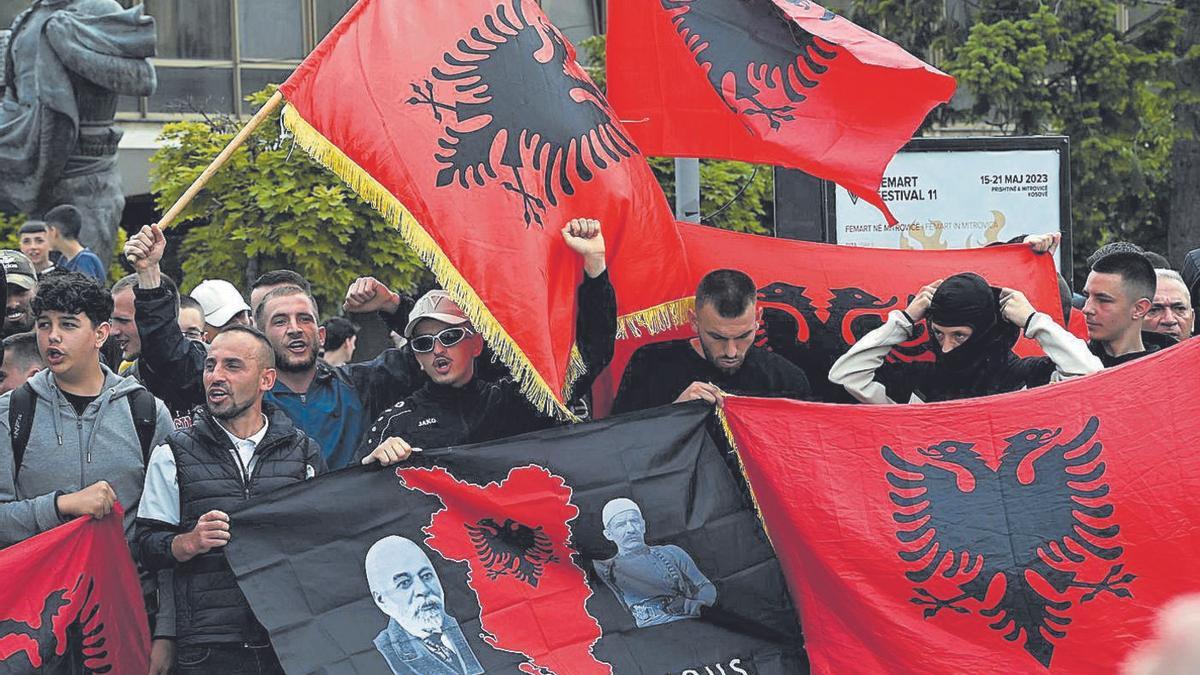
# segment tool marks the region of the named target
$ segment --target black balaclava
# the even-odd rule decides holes
[[[928,312],[929,321],[945,327],[968,326],[973,330],[971,337],[963,344],[948,353],[943,354],[930,326],[929,337],[938,365],[954,369],[960,369],[971,365],[987,354],[988,348],[996,339],[1001,319],[999,312],[997,293],[982,277],[973,273],[962,273],[947,278],[934,293]]]

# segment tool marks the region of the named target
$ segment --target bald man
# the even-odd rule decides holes
[[[617,545],[617,555],[610,559],[592,562],[596,572],[634,619],[639,628],[699,617],[701,608],[715,604],[717,596],[716,588],[699,569],[687,551],[673,545],[648,546],[645,539],[646,524],[638,505],[628,498],[618,498],[607,502],[602,513],[604,527],[603,536]]]
[[[380,610],[389,616],[388,625],[373,641],[394,673],[398,675],[478,675],[484,671],[469,646],[455,618],[445,614],[444,590],[427,554],[414,541],[394,535],[379,540],[368,550],[365,561],[365,570],[372,597]]]

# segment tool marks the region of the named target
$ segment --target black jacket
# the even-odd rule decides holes
[[[521,385],[508,377],[491,383],[477,376],[463,388],[456,388],[427,382],[421,389],[385,411],[372,426],[359,453],[360,458],[371,451],[386,438],[401,437],[412,446],[424,449],[488,441],[549,427],[555,423],[553,419],[539,414],[520,391]],[[576,343],[587,370],[575,385],[576,401],[589,390],[597,374],[611,362],[617,325],[617,310],[615,293],[606,271],[594,279],[585,277],[577,291]]]
[[[759,347],[751,347],[741,367],[735,373],[724,373],[696,352],[688,338],[643,346],[634,353],[622,377],[612,410],[614,414],[650,408],[674,402],[683,391],[694,382],[709,382],[730,394],[808,399],[811,395],[811,388],[803,370],[783,357]]]
[[[263,407],[269,421],[267,433],[255,450],[256,461],[248,481],[242,479],[242,470],[229,437],[203,408],[196,411],[192,427],[173,432],[165,439],[174,456],[179,493],[179,526],[141,519],[137,520],[136,547],[141,563],[151,569],[175,568],[176,633],[179,645],[256,642],[266,641],[267,632],[256,620],[220,547],[180,564],[171,553],[171,543],[178,534],[192,531],[202,514],[212,510],[229,511],[251,499],[324,472],[325,468],[319,446],[276,408]]]
[[[153,289],[135,288],[135,315],[142,346],[139,364],[142,380],[147,388],[166,403],[171,410],[188,410],[204,403],[203,373],[207,351],[204,345],[185,338],[178,327],[178,298],[166,286]],[[387,349],[372,361],[333,367],[320,363],[312,387],[333,386],[335,379],[348,385],[355,395],[341,400],[345,410],[334,412],[337,417],[350,418],[353,411],[361,407],[364,420],[373,420],[389,405],[413,392],[426,381],[410,351],[405,349]],[[320,430],[312,426],[321,424],[325,414],[319,418],[292,419],[298,426],[319,439]],[[402,295],[402,307],[394,314],[380,314],[391,327],[400,326],[411,305],[406,306]],[[365,422],[345,455],[351,454],[360,441]],[[289,403],[288,407],[303,407],[305,396],[293,395],[301,401]],[[335,448],[324,448],[327,455],[335,452]],[[276,394],[272,391],[266,398],[269,403]]]

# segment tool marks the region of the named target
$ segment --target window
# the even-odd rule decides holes
[[[575,43],[594,35],[601,31],[600,17],[602,13],[599,0],[540,0],[543,10],[554,25],[570,40]]]
[[[235,114],[247,115],[253,112],[243,98],[269,84],[281,84],[354,4],[356,0],[145,0],[145,12],[155,18],[159,37],[158,57],[154,60],[158,74],[158,90],[152,98],[120,100],[121,118],[170,116],[185,113]],[[604,0],[539,0],[548,17],[575,43],[602,30]],[[0,0],[0,21],[9,20],[28,5],[30,0]],[[129,8],[142,0],[118,0]]]
[[[249,114],[253,112],[243,98],[271,84],[281,84],[306,55],[353,5],[355,0],[145,0],[145,12],[155,18],[159,37],[158,55],[154,60],[158,75],[158,89],[153,96],[142,99],[121,99],[122,118],[173,115],[184,113]],[[9,13],[14,15],[28,5],[28,0],[0,0],[0,21]],[[141,0],[118,0],[126,7],[134,6]]]

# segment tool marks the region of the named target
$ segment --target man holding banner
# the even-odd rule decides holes
[[[635,352],[628,365],[613,405],[613,413],[619,413],[694,400],[717,403],[724,392],[804,399],[810,395],[808,379],[800,368],[782,357],[755,345],[759,316],[757,289],[749,276],[739,270],[723,269],[708,273],[697,286],[695,308],[691,316],[697,338],[648,345]]]
[[[385,411],[373,425],[363,449],[381,451],[376,454],[402,460],[415,448],[435,448],[500,438],[552,425],[553,419],[537,413],[522,392],[521,384],[510,378],[490,383],[476,377],[475,360],[482,352],[483,342],[464,311],[443,290],[433,290],[417,301],[404,332],[418,364],[429,379],[419,390]],[[617,322],[617,300],[607,272],[604,238],[598,220],[574,219],[561,232],[567,246],[582,258],[584,277],[577,290],[576,339],[584,371],[574,388],[580,394],[588,391],[595,376],[606,368],[612,359]]]

